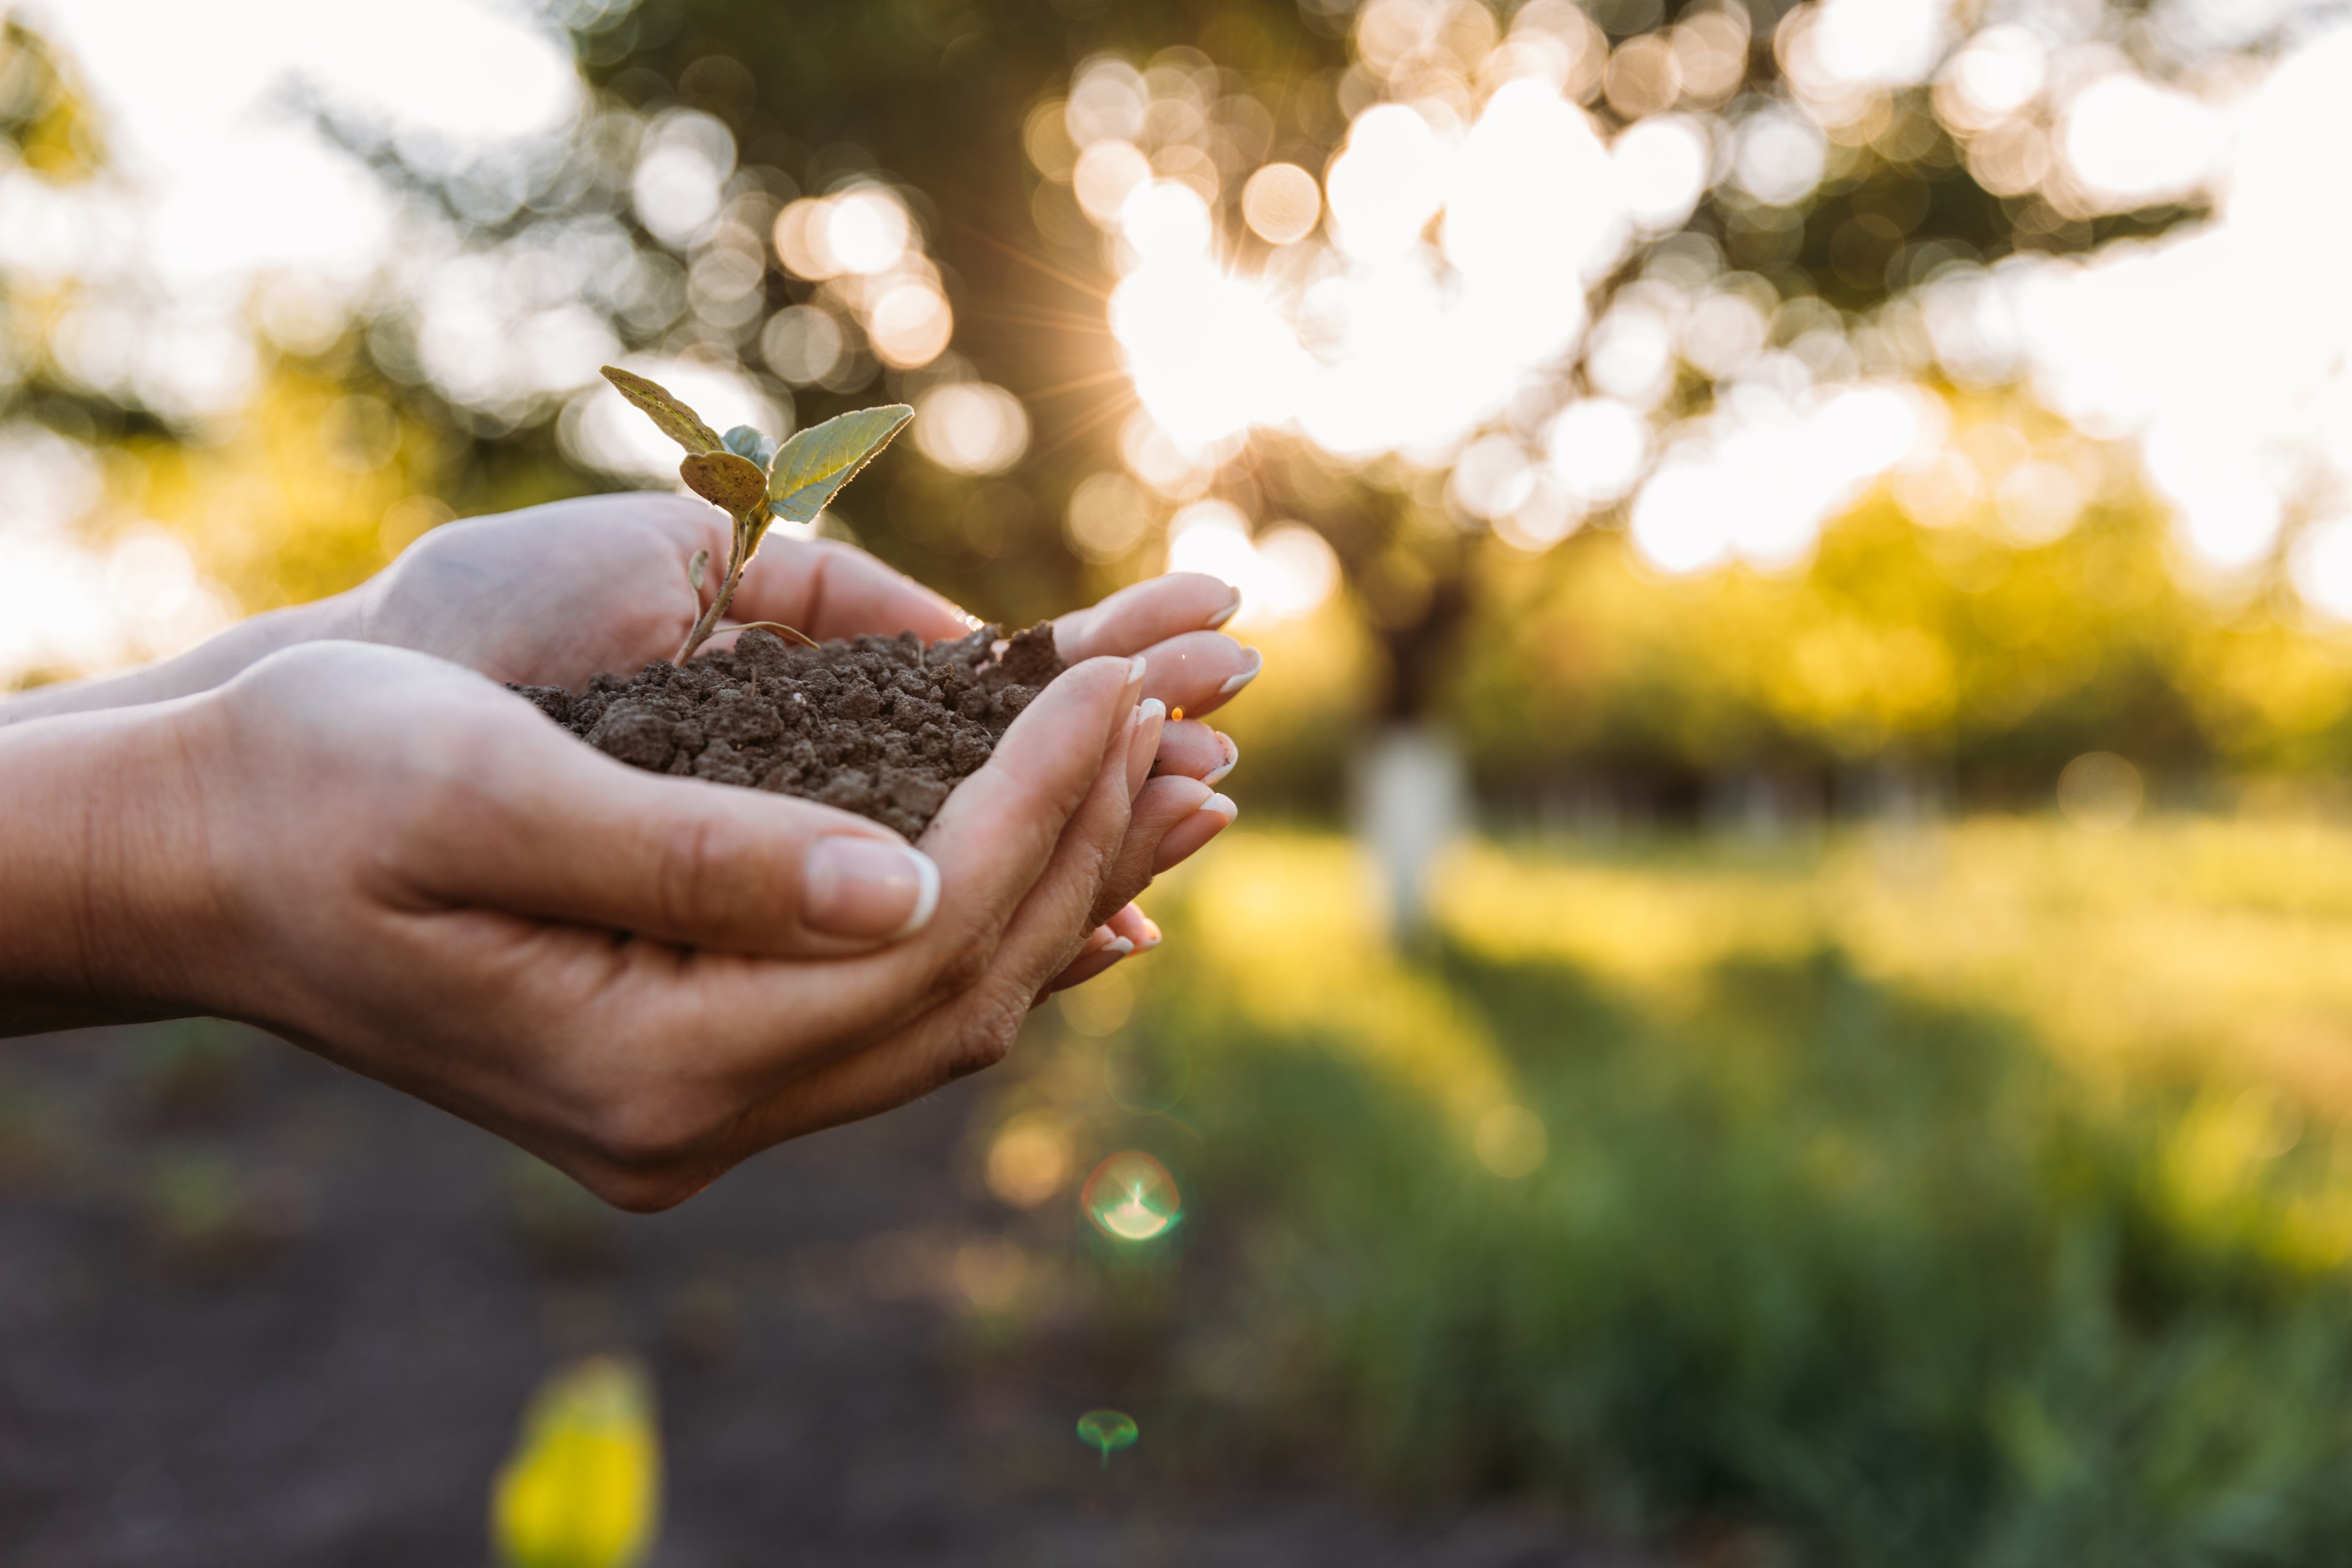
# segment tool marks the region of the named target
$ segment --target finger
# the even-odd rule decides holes
[[[981,980],[959,992],[872,1048],[840,1057],[772,1095],[739,1125],[742,1154],[803,1132],[877,1113],[1001,1059],[1046,979],[1064,971],[1095,937],[1088,915],[1127,830],[1131,812],[1120,758],[1110,753],[1053,852],[1052,860],[1013,912]],[[1105,948],[1131,945],[1114,931]]]
[[[752,961],[698,962],[689,972],[647,971],[649,1027],[663,1037],[693,1038],[709,1072],[732,1084],[734,1093],[753,1098],[777,1096],[789,1083],[892,1034],[984,975],[1013,915],[1055,864],[1081,809],[1106,794],[1116,805],[1113,849],[1127,820],[1129,753],[1140,678],[1129,659],[1081,664],[1045,689],[1014,721],[987,763],[955,788],[920,842],[941,878],[937,912],[921,932],[877,952],[837,963],[822,985],[812,985],[806,969]],[[1071,949],[1086,927],[1073,920]]]
[[[1238,763],[1238,749],[1231,738],[1207,725],[1189,720],[1167,724],[1162,731],[1154,773],[1158,776],[1187,776],[1213,785],[1228,775]]]
[[[1063,616],[1055,621],[1055,647],[1066,662],[1106,655],[1139,653],[1154,644],[1191,632],[1217,629],[1239,608],[1239,592],[1218,579],[1200,574],[1169,574],[1118,591],[1095,605]]]
[[[1126,756],[1126,774],[1130,800],[1143,789],[1148,778],[1157,770],[1166,723],[1166,709],[1157,699],[1146,699],[1138,704],[1130,721]]]
[[[815,803],[630,768],[545,726],[523,723],[508,735],[493,731],[450,753],[470,776],[454,783],[470,795],[461,820],[485,825],[488,831],[436,834],[406,845],[396,868],[415,893],[446,904],[480,907],[626,932],[687,946],[772,956],[827,957],[866,952],[921,931],[937,907],[941,879],[934,863],[877,823]]]
[[[1086,983],[1130,955],[1139,956],[1159,946],[1164,939],[1161,930],[1131,901],[1097,930],[1095,936],[1064,971],[1049,982],[1035,1000],[1039,1005],[1051,994]]]
[[[730,618],[741,622],[766,620],[786,624],[821,641],[868,633],[891,636],[910,628],[927,642],[962,637],[976,624],[950,602],[862,551],[832,540],[772,542],[763,547],[746,571],[730,611]]]
[[[1032,1006],[1042,1005],[1051,994],[1086,983],[1118,964],[1136,950],[1132,939],[1118,933],[1108,924],[1097,929],[1096,936],[1059,974],[1048,982],[1033,999]]]
[[[1254,680],[1263,667],[1263,655],[1221,633],[1198,631],[1164,640],[1141,650],[1149,664],[1146,695],[1159,699],[1172,710],[1181,709],[1188,719],[1201,719],[1224,704]]]
[[[1205,784],[1186,777],[1153,778],[1139,795],[1131,809],[1129,827],[1105,879],[1092,915],[1097,922],[1115,922],[1115,914],[1149,887],[1152,876],[1161,868],[1157,861],[1166,836],[1192,818],[1214,795]]]
[[[1135,903],[1131,901],[1116,912],[1105,925],[1115,934],[1129,940],[1137,955],[1150,952],[1161,944],[1164,935],[1160,927]]]
[[[1013,914],[1056,862],[1080,813],[1105,792],[1116,801],[1120,833],[1124,833],[1141,675],[1131,659],[1097,659],[1079,665],[1048,686],[1013,721],[986,763],[958,785],[927,830],[919,846],[940,868],[940,912],[922,933],[845,971],[820,996],[809,997],[798,976],[777,975],[776,988],[792,995],[798,1036],[835,1037],[844,1050],[879,1037],[970,984],[987,965]],[[756,1004],[739,1027],[748,1027],[755,1059],[774,1012]]]
[[[1239,810],[1233,801],[1223,794],[1213,794],[1192,814],[1170,829],[1159,845],[1150,865],[1154,874],[1164,872],[1198,851],[1235,820]]]

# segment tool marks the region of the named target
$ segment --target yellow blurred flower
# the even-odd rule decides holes
[[[648,1560],[658,1533],[662,1465],[649,1380],[639,1364],[614,1357],[595,1357],[560,1370],[541,1386],[526,1415],[516,1452],[497,1477],[490,1521],[497,1560],[507,1568],[634,1568]]]

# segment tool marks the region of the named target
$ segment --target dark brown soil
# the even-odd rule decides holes
[[[599,674],[579,696],[559,687],[515,687],[567,730],[619,760],[645,769],[792,795],[856,812],[915,839],[928,826],[955,784],[982,765],[1013,720],[1062,668],[1049,623],[1041,623],[1004,642],[994,625],[927,648],[911,630],[893,638],[869,635],[807,648],[757,628],[741,633],[733,650],[701,653],[683,667],[656,661],[632,678]]]

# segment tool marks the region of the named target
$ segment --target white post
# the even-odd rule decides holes
[[[1464,768],[1453,738],[1433,729],[1401,726],[1381,731],[1359,759],[1356,773],[1356,833],[1379,882],[1392,940],[1410,941],[1428,928],[1431,883],[1437,859],[1462,829],[1466,816]]]

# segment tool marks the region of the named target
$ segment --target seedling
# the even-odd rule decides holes
[[[733,523],[730,554],[719,590],[689,631],[674,661],[682,665],[716,632],[767,530],[779,516],[802,523],[813,522],[830,500],[913,418],[913,408],[903,405],[882,405],[846,414],[795,434],[781,444],[746,425],[718,435],[688,406],[656,382],[608,365],[601,372],[617,390],[688,452],[678,470],[690,490],[730,514]],[[709,552],[698,552],[688,568],[688,583],[699,599],[709,567]],[[814,647],[814,641],[794,628],[763,621],[765,626]]]

